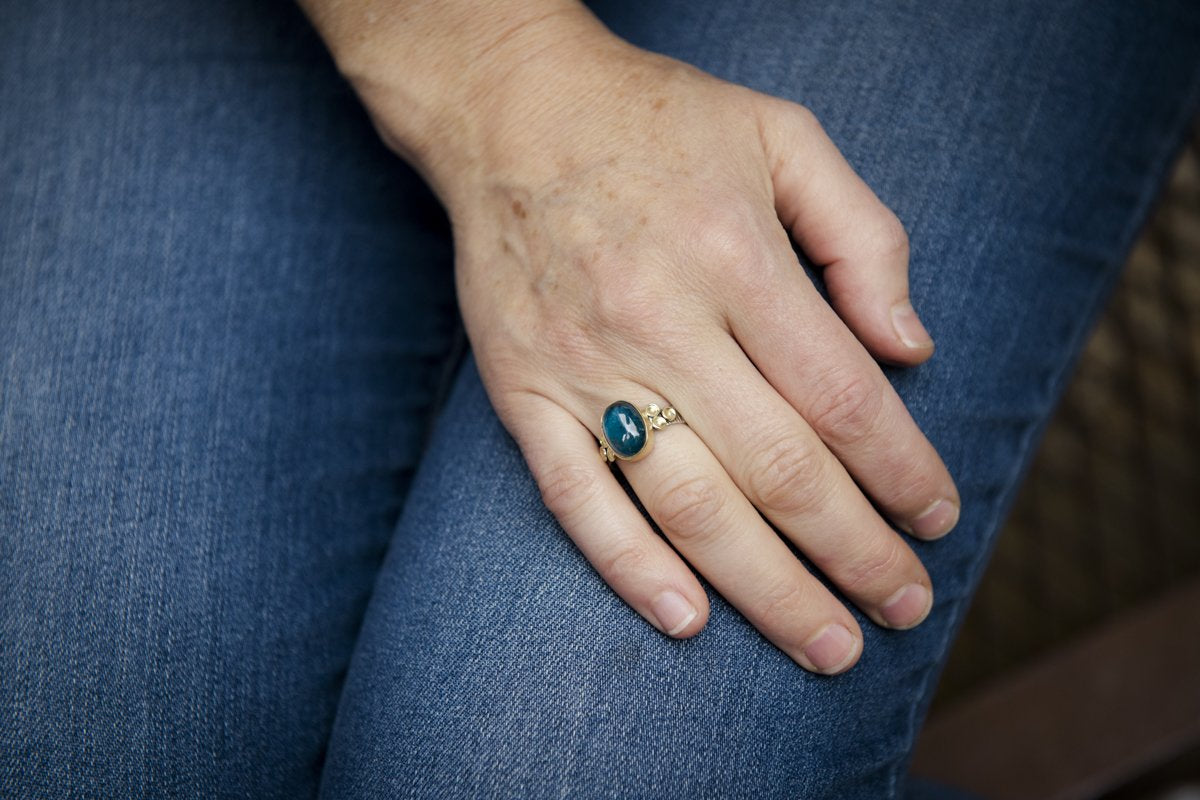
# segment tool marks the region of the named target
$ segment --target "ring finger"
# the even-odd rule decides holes
[[[701,439],[684,425],[663,432],[650,457],[636,462],[619,462],[632,488],[669,540],[698,571],[766,637],[806,669],[830,674],[842,671],[858,659],[863,637],[852,614],[794,556],[786,544],[765,522]],[[656,394],[648,390],[641,396],[648,401]]]

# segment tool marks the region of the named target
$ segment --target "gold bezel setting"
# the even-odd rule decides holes
[[[684,423],[682,416],[671,406],[661,407],[655,403],[648,404],[639,411],[645,428],[645,442],[637,452],[629,456],[623,455],[610,445],[606,437],[604,429],[604,420],[610,409],[619,404],[627,404],[637,409],[633,403],[618,400],[606,407],[601,416],[599,447],[602,458],[607,462],[621,461],[634,462],[646,457],[653,448],[654,433],[672,424]]]

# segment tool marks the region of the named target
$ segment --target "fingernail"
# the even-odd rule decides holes
[[[954,528],[959,518],[960,511],[958,505],[946,499],[939,499],[932,504],[911,522],[911,527],[914,534],[926,538],[937,538],[944,535]]]
[[[654,614],[663,630],[669,635],[675,635],[688,625],[698,612],[683,596],[674,591],[664,591],[653,600],[651,606]]]
[[[855,646],[854,638],[847,628],[837,623],[830,623],[804,647],[805,654],[820,671],[831,674],[835,672],[853,657]]]
[[[909,300],[905,299],[891,308],[891,314],[892,324],[897,335],[906,346],[912,349],[928,349],[933,346],[933,341],[916,314]]]
[[[931,603],[931,594],[922,584],[910,583],[903,587],[884,603],[881,609],[882,614],[890,626],[897,628],[910,628],[918,624],[927,616]]]

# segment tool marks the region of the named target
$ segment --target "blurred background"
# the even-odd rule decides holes
[[[1109,800],[1200,800],[1200,131],[1197,127],[1129,260],[1119,286],[1091,338],[1012,511],[945,670],[914,760],[914,771],[995,798],[1105,798]]]

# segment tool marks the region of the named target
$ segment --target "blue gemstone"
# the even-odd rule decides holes
[[[628,401],[617,401],[608,406],[602,416],[603,433],[608,443],[618,456],[628,458],[635,456],[642,450],[647,441],[647,433],[645,421],[639,411]]]

